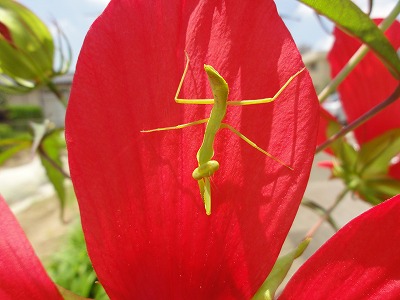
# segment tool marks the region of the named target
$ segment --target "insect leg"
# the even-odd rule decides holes
[[[184,71],[179,84],[174,98],[176,103],[183,104],[212,104],[214,103],[214,99],[183,99],[179,98],[179,94],[181,90],[182,86],[188,70],[190,60],[189,59],[188,53],[185,51],[186,59],[186,63]]]
[[[292,81],[295,78],[305,70],[307,68],[303,68],[295,74],[290,77],[287,81],[278,91],[272,98],[267,98],[251,100],[250,100],[228,101],[227,104],[230,105],[234,106],[247,105],[260,104],[272,102],[281,94]]]
[[[195,121],[188,123],[178,125],[169,127],[158,128],[149,130],[142,130],[139,132],[146,133],[158,131],[164,131],[171,130],[180,129],[196,125],[205,123],[210,119],[208,118],[204,119],[203,119]]]
[[[269,153],[258,146],[252,141],[237,130],[230,125],[222,122],[220,128],[226,128],[230,130],[251,146],[258,150],[264,154],[282,165],[291,170],[293,170],[293,168],[283,162],[279,159]]]

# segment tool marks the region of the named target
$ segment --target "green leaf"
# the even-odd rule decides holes
[[[362,197],[365,200],[373,205],[377,205],[390,198],[396,195],[400,194],[400,181],[389,177],[390,176],[385,176],[381,178],[374,178],[369,180],[365,180],[360,186],[358,192]]]
[[[357,190],[356,192],[360,197],[360,198],[369,203],[375,206],[381,203],[390,197],[384,194],[378,192],[375,188],[370,186],[367,181],[363,183],[365,184],[360,185]]]
[[[31,150],[32,152],[33,153],[37,151],[43,139],[44,139],[49,135],[50,135],[62,132],[65,129],[61,128],[54,128],[54,124],[48,120],[45,120],[41,123],[30,122],[30,125],[32,129],[33,135],[33,141]],[[65,149],[65,142],[59,141],[61,146],[61,144],[63,144]]]
[[[332,150],[335,156],[341,163],[341,167],[345,169],[347,171],[352,171],[354,168],[355,164],[357,160],[357,152],[353,147],[353,146],[349,144],[345,138],[344,137],[339,139],[332,143],[330,147]],[[328,130],[329,136],[333,135],[333,132],[331,135],[331,130],[335,133],[336,133],[336,127],[331,129],[331,123],[330,125],[329,123]]]
[[[46,171],[46,173],[56,192],[60,202],[61,210],[61,216],[64,217],[64,212],[66,196],[64,182],[65,176],[61,171],[62,169],[61,152],[64,148],[62,143],[60,140],[60,132],[54,132],[46,137],[41,143],[39,147],[39,152],[42,164]]]
[[[25,81],[18,78],[11,78],[3,74],[4,72],[0,67],[0,92],[2,92],[6,94],[22,94],[30,92],[31,90],[35,88],[35,84],[29,81]]]
[[[400,181],[390,177],[386,175],[382,176],[376,176],[375,178],[367,179],[363,179],[358,188],[356,192],[360,195],[362,199],[372,204],[372,205],[376,205],[381,203],[386,200],[396,195],[400,194]]]
[[[393,129],[362,145],[361,149],[359,151],[359,155],[356,168],[359,174],[362,174],[363,178],[374,177],[378,174],[385,174],[388,172],[389,164],[393,157],[400,153],[400,129]]]
[[[2,151],[0,151],[0,165],[4,164],[7,160],[11,158],[17,153],[21,151],[30,147],[31,146],[31,142],[30,141],[22,140],[15,143],[10,147]]]
[[[375,194],[379,195],[381,200],[385,200],[394,196],[400,194],[400,181],[389,177],[385,177],[387,178],[381,178],[370,180],[367,181],[367,186],[368,184],[369,188],[375,192]]]
[[[46,269],[52,281],[72,292],[83,297],[91,297],[97,300],[109,300],[109,299],[100,283],[98,281],[87,253],[84,235],[80,224],[76,224],[79,226],[73,226],[71,231],[66,241],[60,246],[60,250],[53,254]]]
[[[384,34],[364,12],[350,0],[332,0],[328,1],[314,0],[298,0],[301,2],[309,6],[335,23],[340,29],[349,34],[356,37],[368,46],[372,50],[376,53],[376,54],[389,69],[396,78],[400,79],[400,60],[395,50],[387,39]]]
[[[340,138],[333,142],[330,146],[335,156],[342,163],[340,164],[346,168],[353,166],[357,158],[357,153],[351,145],[347,142],[345,138]],[[326,129],[326,136],[330,137],[336,134],[342,129],[342,126],[339,122],[329,121],[328,125]]]
[[[278,258],[273,267],[269,275],[260,288],[253,297],[252,300],[269,300],[273,299],[277,289],[282,282],[286,276],[295,259],[302,255],[305,250],[309,244],[312,238],[306,238],[297,247],[287,254]]]
[[[43,123],[40,123],[30,122],[30,125],[33,131],[33,141],[31,151],[34,154],[40,145],[42,140],[47,132],[48,128],[49,122],[48,120],[44,120]]]
[[[25,137],[20,137],[22,138],[12,138],[0,139],[0,147],[5,146],[12,146],[16,144],[23,143],[27,143],[31,144],[33,139]]]

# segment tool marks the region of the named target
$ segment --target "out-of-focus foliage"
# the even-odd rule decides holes
[[[83,232],[80,226],[76,226],[71,233],[68,241],[61,251],[57,253],[53,256],[52,260],[46,268],[50,276],[55,283],[81,296],[91,298],[102,300],[109,299],[100,283],[96,282],[97,278],[87,253]]]
[[[357,150],[343,138],[332,144],[331,148],[335,157],[333,164],[330,165],[333,177],[342,179],[348,190],[356,194],[362,199],[374,205],[376,205],[400,193],[400,181],[389,174],[393,159],[398,154],[400,147],[400,129],[394,129],[385,133],[366,143],[361,144]],[[338,130],[331,127],[330,130],[334,131]]]
[[[63,130],[55,128],[53,124],[46,120],[42,121],[44,122],[38,123],[30,122],[30,130],[23,134],[15,134],[19,132],[6,124],[1,124],[0,129],[0,166],[23,150],[29,149],[32,156],[36,153],[39,155],[42,164],[46,171],[46,174],[50,182],[53,186],[60,202],[61,212],[60,211],[61,218],[63,218],[66,195],[65,192],[64,179],[70,177],[64,170],[62,160],[65,147],[65,140],[63,136]]]
[[[59,30],[60,38],[60,44],[56,50],[53,38],[48,28],[37,16],[24,6],[15,1],[9,0],[0,0],[0,91],[7,93],[23,93],[28,92],[41,85],[46,85],[51,89],[55,88],[51,81],[54,76],[65,74],[69,69],[71,58],[71,54],[69,44],[62,32]],[[63,43],[66,43],[67,53],[63,53]],[[54,67],[56,61],[58,66]]]
[[[65,106],[66,104],[64,97],[53,83],[53,78],[66,73],[70,67],[71,57],[71,51],[68,41],[57,25],[58,33],[57,46],[48,27],[31,11],[16,1],[10,0],[0,0],[0,93],[8,94],[17,93],[27,93],[40,86],[47,86]],[[61,205],[63,209],[65,200],[64,177],[70,177],[62,170],[61,155],[62,151],[65,147],[65,143],[59,143],[59,133],[53,134],[54,128],[47,128],[40,114],[32,114],[32,110],[27,110],[27,107],[21,108],[16,107],[12,109],[4,108],[0,109],[0,118],[4,119],[5,124],[1,124],[0,137],[0,165],[20,151],[31,147],[32,158],[35,151],[39,154],[47,175],[54,187],[60,200]],[[20,136],[12,132],[19,130],[32,131],[32,137]],[[30,118],[28,123],[25,117],[22,123],[23,128],[17,128],[18,122],[23,115]],[[42,122],[42,124],[32,125],[31,121]]]

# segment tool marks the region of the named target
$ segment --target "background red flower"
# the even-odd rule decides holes
[[[391,95],[399,83],[390,73],[385,66],[376,56],[373,52],[369,52],[365,57],[346,78],[341,84],[338,89],[341,101],[349,123],[353,121],[372,108],[383,101]],[[358,142],[362,144],[386,132],[391,129],[400,128],[400,102],[397,101],[391,105],[355,130],[355,135]],[[361,45],[358,40],[335,28],[334,32],[335,42],[331,50],[328,55],[328,59],[331,67],[331,71],[332,79],[339,72]],[[400,22],[395,21],[385,33],[385,34],[396,50],[400,47]],[[378,24],[383,20],[378,19],[374,22]]]
[[[400,294],[400,258],[399,254],[400,238],[400,229],[398,225],[398,217],[400,213],[400,194],[373,208],[353,220],[339,231],[318,250],[299,270],[291,279],[279,299],[383,299],[397,299]]]
[[[347,116],[348,122],[350,123],[386,99],[392,94],[399,83],[390,73],[383,63],[378,59],[374,53],[369,52],[365,57],[346,78],[341,84],[338,89],[343,107]],[[362,145],[393,129],[400,128],[400,101],[397,100],[389,106],[366,122],[354,130],[355,137],[358,143]],[[335,77],[361,45],[358,40],[346,34],[337,28],[334,29],[335,42],[328,56],[331,67],[332,77]],[[400,22],[395,21],[385,33],[395,50],[400,47]],[[398,159],[395,163],[390,166],[389,173],[392,178],[400,179],[400,163]],[[320,130],[319,142],[327,128]],[[379,24],[382,20],[377,18],[374,23]]]

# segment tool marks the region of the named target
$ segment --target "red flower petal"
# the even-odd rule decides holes
[[[400,213],[400,195],[399,195],[373,208],[351,221],[321,247],[299,270],[290,281],[279,299],[393,299],[398,299],[400,292],[400,257],[399,253],[400,237],[399,217]]]
[[[331,161],[321,161],[317,163],[318,166],[324,168],[332,169],[334,167],[334,163]]]
[[[186,98],[202,98],[212,96],[202,64],[210,64],[224,76],[230,86],[230,99],[248,99],[272,96],[288,78],[302,68],[301,58],[291,37],[278,15],[273,1],[251,2],[235,1],[228,6],[222,1],[134,1],[122,0],[112,2],[93,26],[86,39],[79,59],[66,120],[66,130],[71,172],[79,203],[88,250],[100,281],[112,299],[148,299],[161,297],[170,299],[249,298],[254,294],[272,267],[297,210],[307,182],[315,148],[318,105],[309,75],[305,72],[295,79],[274,104],[242,107],[229,107],[226,121],[273,154],[295,168],[291,171],[260,153],[227,130],[218,133],[215,148],[215,158],[222,165],[212,178],[212,216],[206,216],[196,181],[190,176],[197,165],[196,154],[204,134],[204,124],[180,130],[140,134],[140,130],[174,125],[204,118],[209,115],[211,106],[176,104],[173,99],[184,67],[184,48],[192,61],[180,96]]]
[[[0,196],[0,287],[0,299],[36,299],[40,300],[47,299],[62,299],[57,289],[48,276],[13,214],[10,210],[4,199]]]
[[[0,22],[0,36],[1,36],[10,43],[12,43],[12,40],[10,32],[8,28],[4,23]]]
[[[394,164],[389,167],[389,175],[393,178],[400,180],[400,161],[398,161],[398,162]],[[400,155],[399,156],[398,154],[397,159],[400,160]]]
[[[343,106],[349,122],[351,122],[390,96],[398,84],[398,82],[390,73],[379,59],[370,51],[366,56],[349,75],[338,88]],[[391,129],[400,128],[400,101],[397,101],[365,123],[355,130],[355,134],[358,142],[362,144],[370,140]],[[328,56],[331,67],[332,77],[337,74],[361,45],[359,41],[349,36],[336,28],[334,32],[335,38],[335,42]],[[395,21],[391,27],[385,33],[395,49],[400,48],[400,22]],[[382,20],[374,20],[378,24]]]

